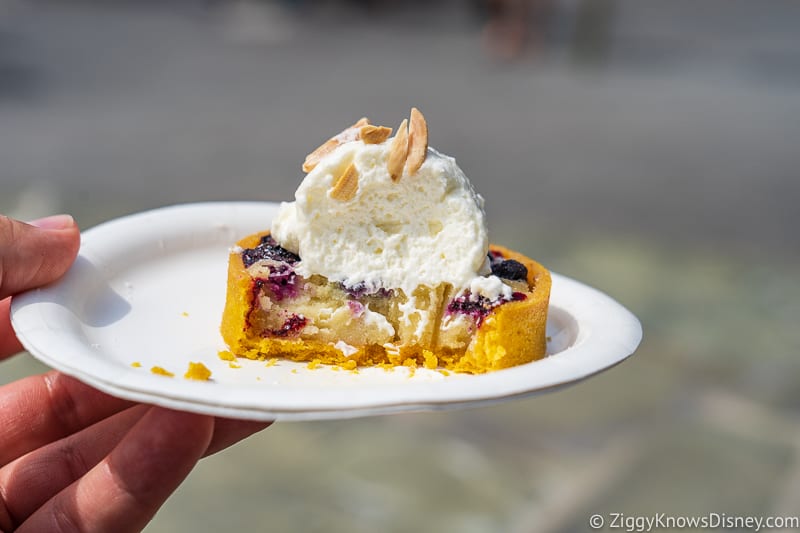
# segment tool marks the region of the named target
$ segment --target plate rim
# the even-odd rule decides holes
[[[141,389],[119,381],[119,374],[106,378],[69,364],[62,357],[49,355],[58,352],[60,330],[47,322],[45,306],[60,302],[52,297],[67,287],[75,273],[73,267],[64,278],[46,287],[32,290],[12,298],[11,323],[21,343],[30,354],[47,365],[114,396],[183,410],[228,417],[258,420],[305,420],[352,417],[415,411],[448,409],[491,404],[543,393],[577,383],[617,365],[632,355],[641,343],[643,333],[640,321],[616,300],[596,289],[576,280],[554,273],[550,306],[568,313],[580,326],[577,341],[565,350],[541,360],[511,368],[465,378],[476,385],[455,395],[450,389],[464,388],[447,385],[463,379],[420,383],[413,383],[416,395],[408,400],[391,399],[380,401],[340,401],[331,407],[306,403],[303,407],[287,407],[293,402],[269,402],[270,398],[260,397],[253,402],[238,402],[234,405],[216,400],[203,401],[203,394],[212,383],[170,380],[166,392]],[[171,205],[127,215],[104,222],[83,232],[79,257],[91,249],[94,241],[101,241],[103,236],[129,224],[139,224],[146,218],[151,223],[170,216],[190,219],[199,215],[222,210],[263,212],[276,209],[278,204],[274,202],[237,201],[233,202],[202,202]],[[528,388],[520,384],[520,378],[537,368],[545,370],[548,361],[571,362],[565,354],[589,350],[593,341],[603,350],[596,363],[567,373],[568,379],[550,380]],[[619,329],[615,337],[596,330],[598,323],[598,310],[575,318],[575,298],[591,299],[599,308],[604,319]],[[307,386],[278,387],[285,395],[290,389],[294,396],[310,390],[320,391],[318,387]],[[263,385],[234,386],[239,391],[266,390]],[[122,376],[136,376],[135,369],[125,368]],[[503,385],[504,378],[510,378],[514,386]],[[357,390],[369,392],[369,386],[358,386]],[[91,352],[90,346],[83,344],[84,352]],[[133,385],[143,380],[133,378]],[[391,387],[408,388],[404,384]],[[565,295],[573,298],[560,301]]]

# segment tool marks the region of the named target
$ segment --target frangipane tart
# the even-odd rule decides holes
[[[489,245],[483,202],[454,160],[429,147],[427,125],[420,111],[412,109],[410,120],[404,120],[393,137],[390,128],[371,125],[365,118],[326,142],[306,159],[303,170],[308,172],[295,194],[295,202],[282,203],[271,228],[243,238],[230,250],[227,295],[221,331],[233,354],[251,359],[281,358],[345,366],[419,366],[480,374],[525,363],[544,357],[546,346],[546,322],[551,281],[549,272],[536,261],[501,246]]]

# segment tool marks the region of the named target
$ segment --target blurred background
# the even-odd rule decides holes
[[[328,422],[282,423],[202,463],[146,529],[150,533],[179,531],[372,532],[584,532],[591,513],[666,514],[797,515],[800,508],[800,281],[798,143],[800,136],[800,3],[790,0],[484,0],[462,1],[314,0],[30,1],[0,0],[0,212],[23,219],[67,211],[85,228],[121,215],[170,204],[208,200],[289,200],[302,176],[300,165],[306,153],[362,115],[394,127],[416,105],[429,119],[431,145],[454,156],[486,200],[492,240],[522,250],[558,272],[600,288],[626,305],[641,318],[646,338],[634,358],[601,375],[563,391],[489,408]],[[44,369],[26,354],[0,365],[0,384]]]

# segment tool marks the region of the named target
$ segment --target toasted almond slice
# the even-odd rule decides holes
[[[360,139],[366,144],[379,144],[388,139],[392,132],[392,129],[384,126],[367,125],[360,128]]]
[[[387,160],[387,169],[393,181],[397,181],[401,176],[408,155],[409,145],[408,127],[407,129],[408,120],[404,119],[398,128],[395,138],[392,142]]]
[[[306,156],[305,160],[302,166],[303,172],[309,172],[314,169],[321,159],[330,153],[341,144],[353,141],[358,140],[361,128],[369,124],[369,118],[363,117],[354,124],[328,140],[312,152]]]
[[[409,175],[413,175],[417,172],[424,162],[427,154],[428,142],[428,131],[426,122],[424,117],[418,109],[413,107],[410,114],[409,141],[409,151],[407,161],[407,170]]]
[[[307,173],[314,169],[322,158],[332,152],[340,143],[335,139],[330,139],[306,156],[305,160],[302,166],[302,170]]]
[[[360,128],[362,127],[370,124],[369,119],[366,117],[362,117],[350,128]]]
[[[341,201],[349,201],[354,197],[358,189],[358,173],[353,162],[349,165],[333,186],[330,192],[331,198]]]

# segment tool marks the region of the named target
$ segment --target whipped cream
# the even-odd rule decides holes
[[[391,179],[386,164],[393,138],[379,144],[366,144],[359,140],[346,142],[327,155],[308,173],[295,193],[295,202],[282,203],[271,227],[272,235],[283,247],[300,256],[301,261],[295,265],[296,273],[307,277],[317,273],[349,287],[362,286],[371,289],[400,289],[410,298],[417,286],[435,287],[444,283],[450,284],[456,293],[467,291],[493,299],[510,296],[511,288],[491,274],[487,255],[489,242],[483,199],[475,190],[454,159],[429,148],[423,164],[414,175],[404,174],[397,182]],[[354,197],[344,201],[331,197],[331,191],[336,180],[352,162],[358,174],[358,187]]]

